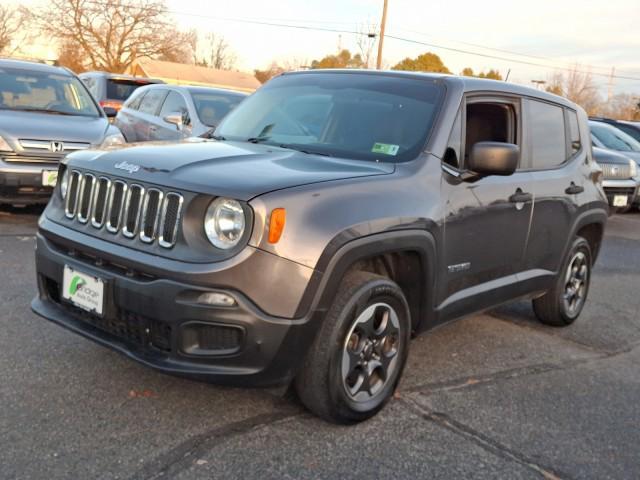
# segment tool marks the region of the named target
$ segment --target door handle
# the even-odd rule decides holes
[[[512,203],[523,203],[532,201],[533,197],[531,193],[523,192],[519,187],[514,194],[513,194],[509,197],[509,201]]]
[[[574,182],[571,182],[571,185],[565,189],[565,193],[568,194],[578,194],[583,192],[584,188],[581,186],[577,185],[576,186]]]
[[[156,125],[151,125],[150,127],[149,125],[149,130],[152,131],[157,131],[158,127],[154,126]]]

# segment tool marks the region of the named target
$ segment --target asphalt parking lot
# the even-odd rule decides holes
[[[536,323],[528,302],[520,302],[447,325],[414,340],[405,378],[391,404],[375,419],[353,427],[331,426],[309,415],[292,396],[278,397],[267,391],[224,388],[161,375],[35,316],[28,307],[35,290],[33,250],[38,209],[17,210],[0,208],[0,417],[0,479],[72,479],[349,478],[639,478],[640,469],[640,213],[612,217],[594,275],[589,301],[580,320],[572,328],[556,329]]]

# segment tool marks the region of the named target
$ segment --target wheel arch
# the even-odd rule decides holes
[[[380,233],[358,238],[341,244],[337,247],[329,245],[321,256],[313,276],[303,295],[296,316],[303,316],[310,312],[327,311],[330,307],[342,279],[349,271],[358,270],[381,274],[397,282],[404,293],[410,308],[413,330],[420,330],[421,325],[433,310],[433,294],[435,291],[436,241],[430,232],[422,230],[401,230]]]
[[[608,211],[599,208],[584,212],[578,217],[572,229],[571,234],[567,240],[563,257],[565,258],[574,238],[580,236],[586,239],[590,246],[592,257],[592,262],[595,263],[599,253],[604,234],[604,230],[608,216]]]

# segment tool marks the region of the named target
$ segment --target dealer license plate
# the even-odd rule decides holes
[[[104,305],[104,280],[78,271],[70,267],[65,265],[63,275],[63,297],[76,306],[85,310],[99,315],[103,315]]]
[[[43,171],[42,172],[42,186],[49,187],[55,187],[56,183],[57,183],[58,171],[56,170],[45,170]]]
[[[613,201],[613,206],[616,207],[626,207],[628,203],[628,200],[626,195],[615,195]]]

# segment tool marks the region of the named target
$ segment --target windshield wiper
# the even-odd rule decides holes
[[[272,137],[268,136],[263,136],[261,137],[251,137],[247,139],[246,138],[246,142],[257,144],[268,140]]]
[[[218,140],[218,141],[222,140],[226,140],[226,138],[222,136],[213,134],[215,131],[215,127],[214,127],[200,135],[201,138]]]
[[[280,144],[279,147],[297,151],[305,154],[322,156],[329,157],[334,157],[331,154],[324,152],[312,150],[302,146],[298,146],[294,144]]]
[[[77,114],[57,110],[53,110],[42,108],[17,108],[12,110],[21,111],[43,113],[72,116]]]

